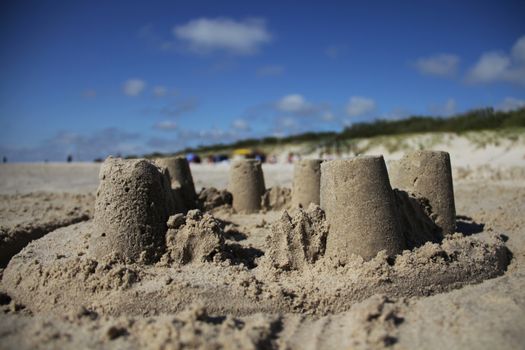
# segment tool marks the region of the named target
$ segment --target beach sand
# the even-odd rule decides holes
[[[4,237],[29,237],[22,246],[36,237],[1,272],[0,348],[10,349],[49,348],[191,348],[368,349],[372,348],[413,349],[518,349],[525,345],[525,224],[525,174],[522,157],[525,151],[505,153],[502,161],[489,161],[492,151],[487,151],[462,162],[451,152],[458,234],[438,243],[428,243],[391,259],[381,254],[367,262],[355,256],[343,265],[323,255],[323,236],[329,233],[321,210],[315,207],[302,211],[264,210],[254,214],[238,214],[225,207],[215,209],[211,213],[191,212],[168,222],[167,247],[161,261],[151,266],[107,260],[95,260],[89,256],[95,198],[100,164],[9,164],[0,166],[0,216]],[[196,188],[227,188],[229,165],[191,165]],[[293,164],[263,164],[266,187],[292,187]],[[308,244],[293,241],[297,235],[308,238]],[[396,153],[385,160],[399,158]],[[3,258],[7,251],[1,244]]]

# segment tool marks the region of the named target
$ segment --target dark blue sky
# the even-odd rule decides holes
[[[350,123],[378,118],[398,118],[412,114],[448,115],[483,106],[510,109],[525,105],[525,1],[406,1],[316,2],[309,5],[303,1],[253,2],[177,1],[7,1],[0,4],[1,83],[0,88],[0,153],[12,160],[62,160],[71,152],[77,160],[89,160],[112,153],[125,154],[176,150],[189,145],[232,141],[239,138],[289,134],[311,130],[339,130]]]

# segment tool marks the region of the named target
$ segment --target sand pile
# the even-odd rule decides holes
[[[212,211],[213,209],[225,206],[227,207],[231,207],[233,198],[231,193],[225,190],[219,190],[215,188],[211,187],[209,188],[204,188],[199,192],[198,197],[199,206],[202,210],[207,211]]]
[[[265,210],[281,210],[290,208],[291,198],[291,190],[288,188],[275,186],[266,190],[262,196],[261,203],[261,207]]]
[[[270,234],[267,238],[267,250],[265,256],[270,265],[278,269],[289,270],[302,268],[307,264],[314,264],[319,258],[323,256],[326,248],[326,240],[328,233],[328,226],[321,208],[311,203],[307,211],[299,209],[292,217],[285,211],[280,219],[271,226]]]
[[[406,247],[409,249],[420,246],[428,242],[440,242],[444,236],[441,229],[432,218],[434,214],[431,206],[426,198],[417,196],[411,193],[394,188],[393,192],[396,210],[396,214],[399,221],[400,227]]]
[[[224,242],[224,234],[221,230],[218,221],[208,214],[203,214],[198,210],[190,210],[185,217],[183,214],[177,214],[171,217],[168,222],[168,230],[166,234],[166,252],[161,260],[168,266],[179,264],[186,264],[194,262],[202,262],[211,261],[215,255],[223,250]]]

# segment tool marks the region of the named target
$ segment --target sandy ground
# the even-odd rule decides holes
[[[522,149],[497,158],[506,160],[498,163],[480,161],[478,157],[454,167],[457,214],[473,218],[461,231],[478,237],[502,233],[512,254],[512,260],[503,275],[470,285],[459,285],[446,292],[428,291],[427,295],[407,296],[385,293],[373,295],[336,312],[325,312],[321,315],[310,315],[299,310],[292,312],[209,312],[203,304],[182,305],[171,312],[145,312],[143,316],[90,310],[89,305],[79,305],[57,313],[50,296],[42,296],[40,306],[28,307],[16,298],[2,292],[0,302],[3,312],[0,316],[0,349],[59,348],[287,348],[295,349],[314,348],[475,349],[525,349],[525,215],[525,181]],[[71,218],[72,210],[79,215],[90,215],[93,202],[92,194],[97,186],[99,164],[9,164],[0,166],[0,192],[3,196],[0,214],[4,231],[27,226],[26,222],[50,231],[58,227],[65,227],[31,244],[21,255],[32,256],[31,249],[55,238],[68,244],[61,232],[71,232],[90,222],[73,225],[66,220],[50,228],[45,225],[58,222],[48,217]],[[196,186],[226,188],[228,165],[204,165],[191,166]],[[267,226],[262,220],[275,221],[281,213],[271,212],[260,216],[227,216],[239,231],[256,230],[264,231]],[[264,170],[267,187],[278,185],[291,187],[292,165],[265,165]],[[247,278],[244,288],[247,293],[260,293],[257,280]],[[265,244],[262,233],[247,240],[255,247]],[[3,279],[0,290],[10,289]],[[178,284],[162,280],[173,289]],[[493,156],[488,151],[482,154],[486,159]],[[222,303],[229,301],[226,294]],[[41,201],[52,204],[42,206]],[[239,239],[233,234],[231,241]],[[239,275],[245,275],[241,268]]]
[[[37,192],[32,192],[24,194],[16,194],[12,195],[0,194],[0,250],[2,254],[0,258],[0,267],[5,267],[13,255],[17,253],[31,241],[37,239],[58,228],[71,225],[78,222],[89,220],[92,216],[92,207],[95,196],[90,193],[83,194],[69,193]]]
[[[0,164],[0,194],[20,194],[38,191],[79,193],[94,193],[99,183],[98,175],[101,165],[97,163],[75,163],[71,164],[59,163],[14,163],[12,164]],[[216,165],[210,164],[192,164],[191,168],[197,191],[203,187],[227,188],[229,165],[225,163]],[[271,187],[277,185],[291,187],[293,166],[289,164],[269,165],[265,163],[264,168],[266,186]]]

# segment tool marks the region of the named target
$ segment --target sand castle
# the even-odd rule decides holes
[[[359,255],[366,260],[373,258],[379,251],[386,250],[387,254],[392,256],[400,253],[404,247],[396,212],[395,204],[385,163],[382,156],[374,157],[369,156],[343,160],[336,160],[322,164],[321,189],[321,207],[325,210],[328,223],[330,224],[330,234],[327,241],[327,254],[344,262],[351,254]]]
[[[191,171],[187,159],[183,157],[170,157],[166,158],[159,158],[155,160],[155,163],[167,169],[168,170],[171,182],[171,186],[176,203],[181,211],[186,211],[197,208],[197,196]]]
[[[285,210],[261,207],[265,186],[261,163],[252,159],[232,163],[229,188],[232,195],[215,190],[201,191],[200,196],[206,199],[200,210],[178,211],[168,177],[169,171],[147,160],[127,160],[108,158],[101,168],[94,220],[58,230],[33,243],[11,260],[2,276],[9,293],[33,311],[71,310],[85,304],[106,315],[152,315],[179,311],[193,302],[202,303],[212,315],[246,315],[258,312],[294,312],[301,310],[318,315],[349,310],[353,304],[379,292],[399,297],[434,294],[501,275],[510,261],[503,239],[496,237],[486,240],[454,234],[435,241],[433,235],[422,235],[428,228],[415,221],[413,213],[425,216],[431,230],[434,225],[430,202],[442,200],[443,193],[427,199],[392,188],[383,157],[375,156],[323,162],[320,168],[320,181],[299,181],[312,184],[304,192],[320,194],[320,206],[312,203],[306,208],[292,208],[289,213]],[[425,174],[428,182],[439,182],[446,166],[441,166]],[[224,206],[222,211],[206,211],[205,206],[214,207],[214,198]]]
[[[444,152],[421,151],[408,154],[393,165],[394,171],[393,183],[401,189],[393,191],[383,156],[361,156],[345,160],[336,160],[322,163],[319,159],[299,161],[295,166],[292,199],[292,207],[306,207],[311,204],[319,204],[325,213],[330,232],[326,241],[326,255],[342,262],[346,262],[353,253],[368,261],[384,250],[389,257],[399,254],[408,246],[413,247],[428,241],[435,241],[432,230],[433,225],[439,227],[441,235],[454,233],[455,213],[450,161],[449,155]],[[165,248],[163,238],[166,232],[166,223],[170,213],[186,211],[191,205],[195,206],[197,197],[188,163],[184,158],[170,158],[154,162],[166,168],[160,168],[147,161],[127,161],[109,158],[101,169],[95,216],[95,226],[101,237],[94,242],[96,256],[112,252],[131,261],[135,261],[153,256]],[[233,163],[230,172],[229,188],[233,198],[232,208],[239,213],[254,213],[260,210],[265,192],[264,178],[260,161],[255,160],[241,160]],[[431,213],[426,214],[420,202],[413,199],[418,196],[429,202]],[[171,178],[171,186],[175,191],[171,196],[167,186],[168,171]],[[180,198],[184,199],[183,208],[175,205]],[[403,206],[413,206],[408,214]],[[412,193],[414,198],[400,190]]]
[[[320,190],[321,168],[321,164],[322,160],[318,159],[308,159],[306,160],[301,160],[295,163],[294,169],[292,195],[292,207],[302,207],[307,208],[310,203],[320,205]]]
[[[149,262],[162,253],[165,244],[164,238],[167,228],[167,219],[176,211],[170,188],[167,171],[146,160],[125,160],[109,157],[102,166],[99,175],[100,183],[96,197],[94,221],[95,233],[92,242],[94,256],[98,258],[113,254],[124,260],[133,262],[140,261]]]
[[[231,166],[228,189],[233,194],[233,209],[238,212],[249,213],[253,213],[260,210],[262,197],[265,191],[265,187],[264,176],[262,171],[261,162],[257,160],[247,159],[233,162]]]
[[[399,161],[393,163],[391,171],[391,182],[394,187],[413,193],[418,196],[428,199],[433,214],[432,219],[441,229],[443,235],[451,234],[455,232],[455,218],[456,216],[450,156],[447,152],[431,151],[415,151],[404,155]]]

